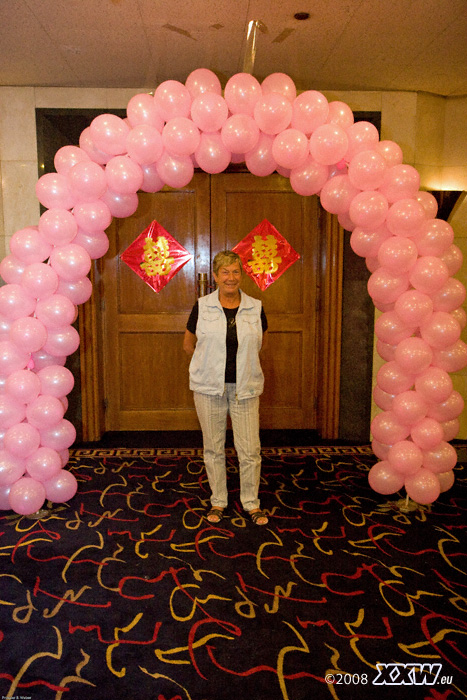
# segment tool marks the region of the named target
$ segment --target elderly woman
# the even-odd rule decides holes
[[[184,337],[184,350],[192,358],[190,364],[190,387],[194,393],[194,400],[203,436],[204,458],[211,494],[211,508],[206,517],[212,523],[220,522],[228,501],[225,456],[225,446],[227,415],[231,416],[235,448],[238,456],[240,477],[240,502],[256,525],[266,525],[269,519],[260,508],[258,496],[261,464],[259,430],[259,397],[263,390],[264,378],[259,359],[259,352],[265,345],[267,321],[260,301],[249,296],[240,290],[242,266],[240,257],[232,251],[223,251],[216,255],[213,262],[214,277],[217,287],[216,291],[199,299],[191,311]]]

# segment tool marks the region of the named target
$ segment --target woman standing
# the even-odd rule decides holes
[[[199,299],[191,312],[184,338],[184,350],[192,358],[190,364],[190,387],[194,393],[194,400],[203,435],[204,460],[211,493],[211,508],[206,517],[213,523],[220,522],[228,501],[225,450],[227,415],[231,415],[234,443],[239,462],[241,503],[256,525],[266,525],[269,519],[260,508],[258,496],[261,465],[259,429],[259,397],[263,390],[264,378],[259,359],[259,351],[266,346],[267,321],[260,301],[249,296],[240,290],[242,266],[240,257],[232,251],[223,251],[215,256],[213,263],[214,278],[217,285],[216,291]]]

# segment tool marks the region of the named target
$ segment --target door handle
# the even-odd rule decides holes
[[[202,297],[208,294],[208,274],[204,272],[205,273],[198,273],[198,297]]]

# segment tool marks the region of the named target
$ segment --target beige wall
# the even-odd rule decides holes
[[[380,111],[382,118],[381,138],[397,142],[403,150],[404,162],[415,166],[420,173],[422,189],[467,190],[467,97],[449,98],[414,92],[328,92],[324,93],[329,100],[340,100],[347,103],[353,111]],[[8,253],[8,240],[15,231],[25,226],[37,224],[39,217],[39,205],[35,195],[35,184],[38,178],[35,108],[85,108],[108,109],[125,108],[132,95],[145,90],[50,88],[28,88],[0,87],[0,168],[2,187],[0,199],[0,259]],[[458,211],[452,222],[456,237],[455,242],[462,250],[467,261],[467,204]],[[467,398],[467,368],[453,377],[456,388]],[[467,438],[467,410],[463,414],[460,437]],[[381,359],[374,353],[374,376],[381,363]],[[458,276],[467,287],[465,267]],[[463,338],[467,341],[465,329]]]

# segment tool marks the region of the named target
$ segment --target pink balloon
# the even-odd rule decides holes
[[[101,198],[101,200],[108,206],[112,216],[119,218],[126,218],[136,212],[139,202],[138,196],[136,192],[125,193],[115,192],[109,188]],[[92,235],[94,235],[102,232],[92,232]]]
[[[32,317],[23,317],[14,321],[11,326],[9,334],[9,339],[20,349],[24,352],[29,353],[36,352],[43,346],[47,339],[47,331],[44,325],[39,319]]]
[[[176,117],[186,117],[189,115],[192,101],[190,93],[184,85],[178,81],[174,80],[167,80],[160,84],[156,90],[154,96],[154,100],[157,110],[161,116],[166,122]]]
[[[380,357],[388,362],[395,359],[395,351],[397,346],[389,344],[384,342],[377,338],[376,345],[376,350]]]
[[[78,204],[74,207],[73,211],[78,227],[91,233],[92,232],[104,230],[109,226],[112,220],[112,215],[108,206],[101,200],[97,200],[93,202],[83,202]]]
[[[364,191],[359,193],[355,196],[350,204],[349,213],[351,220],[358,226],[364,228],[377,228],[383,225],[386,219],[388,212],[388,203],[384,195],[376,191]]]
[[[26,461],[26,470],[30,476],[40,482],[44,482],[56,476],[62,470],[62,461],[57,451],[47,447],[38,447],[35,452],[30,454]]]
[[[74,241],[78,245],[82,246],[89,255],[92,260],[100,258],[108,251],[109,245],[109,238],[105,232],[95,232],[92,234],[88,234],[80,229]]]
[[[43,430],[41,432],[41,442],[42,446],[51,448],[60,451],[68,448],[72,445],[76,438],[76,430],[70,421],[66,419],[62,419],[59,424],[49,429]]]
[[[194,154],[200,142],[200,133],[198,127],[189,119],[185,117],[177,117],[168,121],[164,127],[162,133],[162,143],[169,153],[181,156]]]
[[[353,229],[350,239],[350,245],[353,251],[358,255],[362,257],[376,257],[382,243],[392,235],[388,230],[386,226],[383,225],[377,228],[364,229],[360,227],[357,227]]]
[[[378,187],[391,204],[401,199],[414,198],[418,193],[420,182],[420,176],[417,170],[412,166],[402,163],[393,166],[386,171]]]
[[[467,313],[464,308],[460,307],[456,309],[454,309],[451,313],[451,314],[459,323],[462,329],[464,329],[467,325]]]
[[[277,165],[272,154],[272,148],[274,137],[267,134],[261,133],[258,141],[254,148],[249,151],[245,154],[245,163],[250,172],[255,175],[261,177],[271,175],[275,170]]]
[[[0,341],[0,376],[7,376],[12,373],[25,368],[29,360],[29,353],[24,352],[10,341],[9,340]]]
[[[156,165],[158,176],[169,186],[176,189],[184,187],[190,183],[194,173],[194,167],[193,162],[189,156],[177,156],[171,155],[165,150]]]
[[[392,409],[392,405],[395,395],[392,395],[384,391],[376,384],[373,390],[373,398],[375,403],[381,410],[385,411],[389,411]]]
[[[448,373],[437,367],[431,366],[416,377],[415,382],[415,387],[418,394],[430,404],[442,403],[447,400],[453,390],[452,380]]]
[[[346,160],[350,162],[356,154],[366,150],[372,150],[379,141],[379,136],[377,128],[369,122],[365,121],[360,121],[354,123],[347,128],[346,131],[348,138],[348,148],[346,154]]]
[[[61,148],[55,153],[54,160],[54,165],[57,172],[58,173],[66,175],[70,169],[77,163],[90,160],[89,155],[81,148],[69,145]]]
[[[396,443],[390,447],[388,454],[388,461],[395,471],[405,476],[414,475],[422,467],[423,459],[423,453],[421,449],[409,440],[404,440]]]
[[[461,394],[457,390],[453,390],[446,400],[442,402],[435,403],[429,407],[428,413],[428,417],[440,422],[444,422],[456,419],[460,416],[464,409],[464,400]]]
[[[60,399],[70,393],[74,385],[74,377],[70,370],[65,367],[58,365],[51,365],[41,369],[37,372],[37,376],[40,382],[40,389],[42,394],[52,396]]]
[[[0,484],[0,510],[10,510],[11,508],[9,501],[9,494],[11,489],[11,485],[1,486]]]
[[[372,272],[367,284],[368,293],[375,303],[391,304],[395,302],[407,289],[409,285],[409,280],[407,274],[403,274],[400,276],[394,274],[386,268],[379,267]]]
[[[399,367],[405,372],[412,375],[425,371],[430,365],[433,359],[433,351],[429,344],[421,338],[417,337],[409,337],[399,342],[395,351],[395,359]]]
[[[73,302],[62,294],[53,294],[46,298],[38,301],[36,309],[36,316],[43,324],[48,329],[57,329],[72,323],[76,313],[76,308]]]
[[[126,153],[126,142],[129,132],[129,128],[125,121],[116,115],[110,114],[101,114],[94,118],[90,126],[90,135],[96,147],[104,152],[114,156]]]
[[[12,283],[17,284],[21,284],[22,282],[23,274],[27,266],[27,264],[17,259],[14,255],[10,254],[3,258],[3,259],[0,263],[0,274],[5,282],[8,284]]]
[[[44,395],[40,395],[30,403],[26,410],[26,415],[28,422],[39,430],[47,429],[57,425],[63,419],[64,409],[59,399],[53,396]]]
[[[396,299],[394,309],[403,322],[410,326],[419,326],[429,319],[433,311],[433,301],[428,295],[415,289],[411,289],[404,292]]]
[[[454,447],[446,441],[441,441],[436,447],[430,450],[424,451],[423,456],[423,466],[434,473],[442,473],[453,469],[457,462],[457,453]]]
[[[82,132],[79,139],[79,147],[88,155],[89,159],[96,163],[103,165],[107,163],[112,158],[112,154],[107,153],[99,149],[93,141],[90,127],[86,127]]]
[[[453,243],[454,237],[454,231],[448,222],[438,219],[432,218],[424,221],[416,237],[416,243],[420,256],[440,256],[447,252],[447,251]]]
[[[272,148],[272,154],[279,167],[290,169],[299,167],[305,163],[308,155],[308,140],[304,133],[296,129],[288,128],[281,132],[275,137]]]
[[[24,316],[27,316],[33,313],[36,307],[36,299],[31,295],[19,284],[7,284],[0,288],[0,314],[6,318],[12,321]]]
[[[406,372],[400,367],[396,361],[389,361],[380,368],[377,373],[377,384],[381,389],[389,394],[395,395],[408,390],[413,386],[415,380],[414,375]]]
[[[358,191],[358,190],[351,182],[348,175],[337,175],[326,182],[322,187],[320,197],[321,204],[326,211],[335,214],[340,214],[348,212],[351,203]]]
[[[10,506],[15,512],[21,515],[30,515],[40,510],[44,503],[46,498],[46,494],[44,486],[36,480],[29,477],[25,477],[18,479],[11,487],[9,497]]]
[[[449,313],[442,311],[434,311],[430,318],[420,328],[420,333],[422,338],[433,348],[438,350],[450,347],[460,339],[461,329],[460,324]]]
[[[403,159],[403,154],[402,150],[398,144],[392,141],[388,140],[384,140],[374,145],[374,149],[384,157],[386,161],[389,168],[402,163]]]
[[[252,117],[246,114],[240,113],[233,115],[227,119],[221,130],[221,135],[224,145],[230,152],[237,153],[244,153],[254,148],[258,142],[259,138],[259,130],[258,126]]]
[[[70,471],[62,469],[59,473],[49,479],[44,483],[47,499],[54,503],[63,503],[71,500],[76,493],[78,488],[78,484],[75,476]]]
[[[57,293],[68,298],[74,304],[78,305],[86,302],[90,297],[92,293],[92,284],[88,277],[84,277],[76,282],[69,282],[65,280],[60,280]]]
[[[422,467],[417,473],[412,476],[407,477],[405,481],[405,488],[408,495],[414,502],[421,504],[428,504],[434,502],[440,494],[440,484],[437,476],[430,471]]]
[[[135,126],[130,132],[127,139],[127,148],[128,154],[132,160],[140,165],[148,165],[157,161],[162,154],[163,150],[163,146],[161,134],[155,127],[148,124],[141,124]]]
[[[316,161],[325,165],[330,165],[335,164],[342,160],[347,151],[348,145],[348,137],[344,129],[336,123],[330,124],[323,124],[315,129],[310,137],[309,146],[309,150],[311,154]]]
[[[303,196],[308,196],[319,193],[328,180],[329,170],[328,166],[318,163],[310,155],[305,162],[300,166],[291,170],[290,175],[290,184],[294,191]]]
[[[71,189],[78,201],[94,201],[100,198],[107,188],[107,185],[104,170],[100,165],[90,160],[86,161],[82,161],[76,164],[69,170],[67,174]]]
[[[254,108],[257,102],[262,96],[262,90],[261,86],[254,76],[247,73],[238,73],[230,78],[227,82],[224,91],[224,97],[231,113],[236,114],[240,113],[249,115],[253,115]]]
[[[444,440],[447,442],[449,442],[457,437],[460,429],[460,421],[456,418],[451,420],[442,422],[441,426],[443,430]]]
[[[370,470],[368,477],[370,487],[377,493],[384,495],[388,495],[398,492],[404,485],[404,476],[396,471],[388,461],[384,460],[373,465]]]
[[[378,189],[383,181],[387,168],[387,164],[383,156],[379,154],[376,150],[364,150],[356,154],[349,163],[348,170],[349,179],[354,186],[362,190],[374,190]]]
[[[153,163],[149,165],[142,165],[143,175],[143,182],[140,189],[145,192],[154,193],[159,191],[163,188],[165,183],[160,177],[157,171],[157,163]]]
[[[68,325],[57,329],[51,328],[48,331],[48,337],[46,342],[43,347],[43,350],[51,355],[58,357],[71,355],[78,349],[80,340],[78,331],[72,326]]]
[[[212,93],[220,95],[222,91],[220,80],[213,71],[205,68],[198,68],[191,72],[188,76],[185,82],[185,86],[194,100],[196,97],[206,93]]]
[[[34,368],[37,372],[44,367],[57,364],[64,366],[66,361],[66,356],[54,356],[47,353],[43,350],[41,350],[36,353],[32,354],[31,358],[34,364]]]
[[[404,440],[408,437],[410,431],[409,427],[399,422],[392,411],[385,411],[376,415],[371,422],[371,429],[374,439],[381,443],[391,445],[399,441]]]
[[[466,289],[460,281],[454,278],[450,277],[444,285],[432,295],[433,303],[433,307],[435,311],[452,312],[462,305],[466,298]]]
[[[256,103],[253,114],[256,123],[262,132],[271,135],[276,135],[290,126],[292,117],[292,106],[288,98],[278,93],[271,92],[265,95]]]
[[[387,215],[387,227],[395,235],[407,236],[414,235],[419,231],[426,218],[426,214],[424,208],[417,200],[408,198],[402,198],[393,203],[389,208]]]
[[[200,168],[207,173],[214,174],[224,171],[229,165],[231,156],[230,152],[225,146],[219,133],[202,133],[200,143],[195,153],[196,159]]]
[[[441,257],[442,261],[444,262],[448,269],[449,275],[453,276],[457,274],[462,267],[463,261],[463,256],[462,252],[458,246],[454,244],[452,244]]]
[[[48,258],[52,250],[52,245],[44,239],[37,227],[28,227],[15,232],[10,240],[10,250],[15,259],[26,265],[38,262],[42,262]]]
[[[391,345],[395,345],[410,337],[415,329],[412,327],[408,327],[400,318],[395,311],[388,311],[383,313],[376,319],[375,326],[375,334],[380,340]]]
[[[465,342],[461,340],[457,340],[453,345],[443,349],[435,349],[433,355],[433,363],[448,372],[458,372],[467,366],[467,346]]]
[[[10,374],[7,378],[5,384],[5,393],[13,398],[20,403],[25,404],[29,403],[39,395],[40,389],[40,380],[35,373],[25,369],[20,369]]]
[[[4,430],[8,430],[8,429],[24,420],[26,412],[26,408],[24,404],[21,403],[14,398],[7,394],[0,394],[0,429]]]
[[[417,259],[409,274],[409,279],[412,286],[419,291],[429,295],[441,289],[447,281],[449,277],[449,271],[446,265],[440,258],[432,256],[424,256]]]
[[[277,72],[268,75],[261,83],[262,94],[267,95],[271,93],[277,93],[286,97],[292,103],[296,97],[297,92],[296,87],[292,79],[284,73]]]
[[[352,125],[354,122],[354,116],[352,111],[348,105],[341,101],[333,101],[329,103],[329,111],[327,121],[329,123],[338,125],[345,129]]]
[[[0,449],[0,487],[8,486],[13,484],[22,477],[25,471],[25,466],[24,459],[21,458],[12,454],[5,449]]]
[[[399,421],[410,426],[414,426],[427,415],[428,407],[428,403],[414,391],[406,391],[396,395],[392,403],[391,409]]]
[[[438,211],[438,204],[436,199],[432,193],[425,191],[419,191],[416,195],[417,201],[424,207],[426,214],[428,218],[435,218]]]
[[[439,422],[430,417],[425,417],[411,429],[410,436],[414,443],[423,450],[428,450],[433,448],[443,440],[443,430]]]
[[[203,131],[209,133],[219,131],[225,123],[228,117],[228,107],[224,98],[219,94],[212,92],[203,92],[194,98],[191,107],[191,118],[196,126]]]
[[[372,449],[375,455],[381,460],[387,460],[387,456],[391,445],[386,445],[375,440],[373,440],[371,444],[372,445]]]
[[[379,263],[391,272],[399,276],[403,273],[408,272],[413,266],[417,259],[418,255],[417,247],[413,241],[408,238],[400,236],[392,236],[382,242],[377,255]]]
[[[147,93],[143,93],[132,96],[127,106],[127,118],[132,128],[141,125],[146,125],[155,128],[160,132],[164,126],[164,121],[157,108],[153,96]]]
[[[291,126],[305,133],[308,136],[319,127],[325,124],[329,114],[329,104],[325,96],[319,92],[314,90],[310,90],[301,93],[294,99]],[[263,95],[264,93],[264,82],[263,84]]]
[[[40,442],[40,436],[39,432],[34,426],[27,423],[18,423],[11,427],[5,432],[4,443],[4,448],[11,454],[22,459],[29,457],[34,452],[38,449]]]
[[[36,299],[48,297],[56,291],[58,286],[59,280],[57,273],[48,265],[44,263],[33,263],[25,268],[22,278],[21,284],[26,292]]]
[[[63,209],[70,209],[75,205],[76,197],[71,190],[68,179],[65,175],[58,173],[48,173],[41,176],[38,180],[35,187],[36,195],[40,203],[48,209],[56,208]]]
[[[39,219],[39,231],[45,241],[54,246],[63,245],[72,242],[77,233],[78,227],[75,219],[72,213],[65,209],[47,209]],[[88,164],[92,164],[90,160]],[[94,164],[97,167],[101,167]]]
[[[455,479],[454,474],[452,470],[444,473],[437,474],[440,484],[440,490],[442,494],[447,491],[453,486]]]
[[[75,243],[71,243],[66,245],[57,247],[53,250],[50,259],[51,267],[55,270],[59,277],[69,282],[75,282],[87,275],[91,267],[91,258],[85,249],[81,246]]]
[[[135,194],[140,187],[143,181],[143,173],[141,167],[128,156],[116,156],[110,160],[107,164],[105,172],[105,176],[109,189],[120,194]]]

